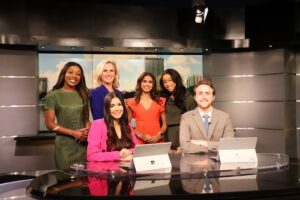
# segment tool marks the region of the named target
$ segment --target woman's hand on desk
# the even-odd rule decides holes
[[[120,157],[120,161],[131,161],[133,157],[133,155],[131,154],[127,155],[129,156],[124,157]]]
[[[129,150],[124,148],[123,149],[122,148],[120,152],[119,156],[120,154],[120,159],[123,159],[129,157],[131,155],[132,157],[132,152]]]

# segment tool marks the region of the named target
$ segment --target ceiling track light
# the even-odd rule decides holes
[[[205,23],[205,21],[207,17],[208,12],[208,8],[205,3],[204,0],[193,0],[192,7],[194,11],[195,9],[195,22],[198,23]]]

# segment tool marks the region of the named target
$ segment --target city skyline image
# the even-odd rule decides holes
[[[87,87],[91,89],[95,87],[93,78],[93,72],[96,68],[99,62],[103,60],[111,60],[116,62],[119,70],[120,78],[120,85],[119,89],[122,91],[134,91],[137,79],[142,72],[147,71],[152,72],[158,79],[165,69],[172,68],[178,71],[181,75],[183,80],[183,84],[188,87],[189,87],[196,82],[192,81],[191,77],[197,77],[197,80],[202,78],[202,55],[162,55],[152,54],[142,55],[136,54],[132,55],[122,54],[39,54],[39,77],[47,80],[47,91],[50,91],[56,82],[61,69],[65,63],[71,61],[79,63],[83,68],[87,85]]]

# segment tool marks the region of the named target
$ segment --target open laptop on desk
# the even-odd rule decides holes
[[[144,144],[140,145],[136,145],[135,150],[133,156],[133,160],[130,164],[130,169],[135,169],[137,173],[138,172],[155,173],[155,172],[159,173],[163,173],[170,172],[172,167],[171,164],[168,153],[170,149],[171,145],[171,142],[166,142],[166,143]]]
[[[256,163],[257,161],[256,151],[255,149],[257,141],[257,137],[236,137],[234,138],[220,138],[220,142],[218,150],[218,156],[221,164],[224,163]]]

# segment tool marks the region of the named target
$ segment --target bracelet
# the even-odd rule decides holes
[[[60,127],[61,126],[57,126],[53,128],[52,131],[55,131],[59,129]]]
[[[158,134],[162,137],[164,137],[164,134],[160,131],[156,134]]]

